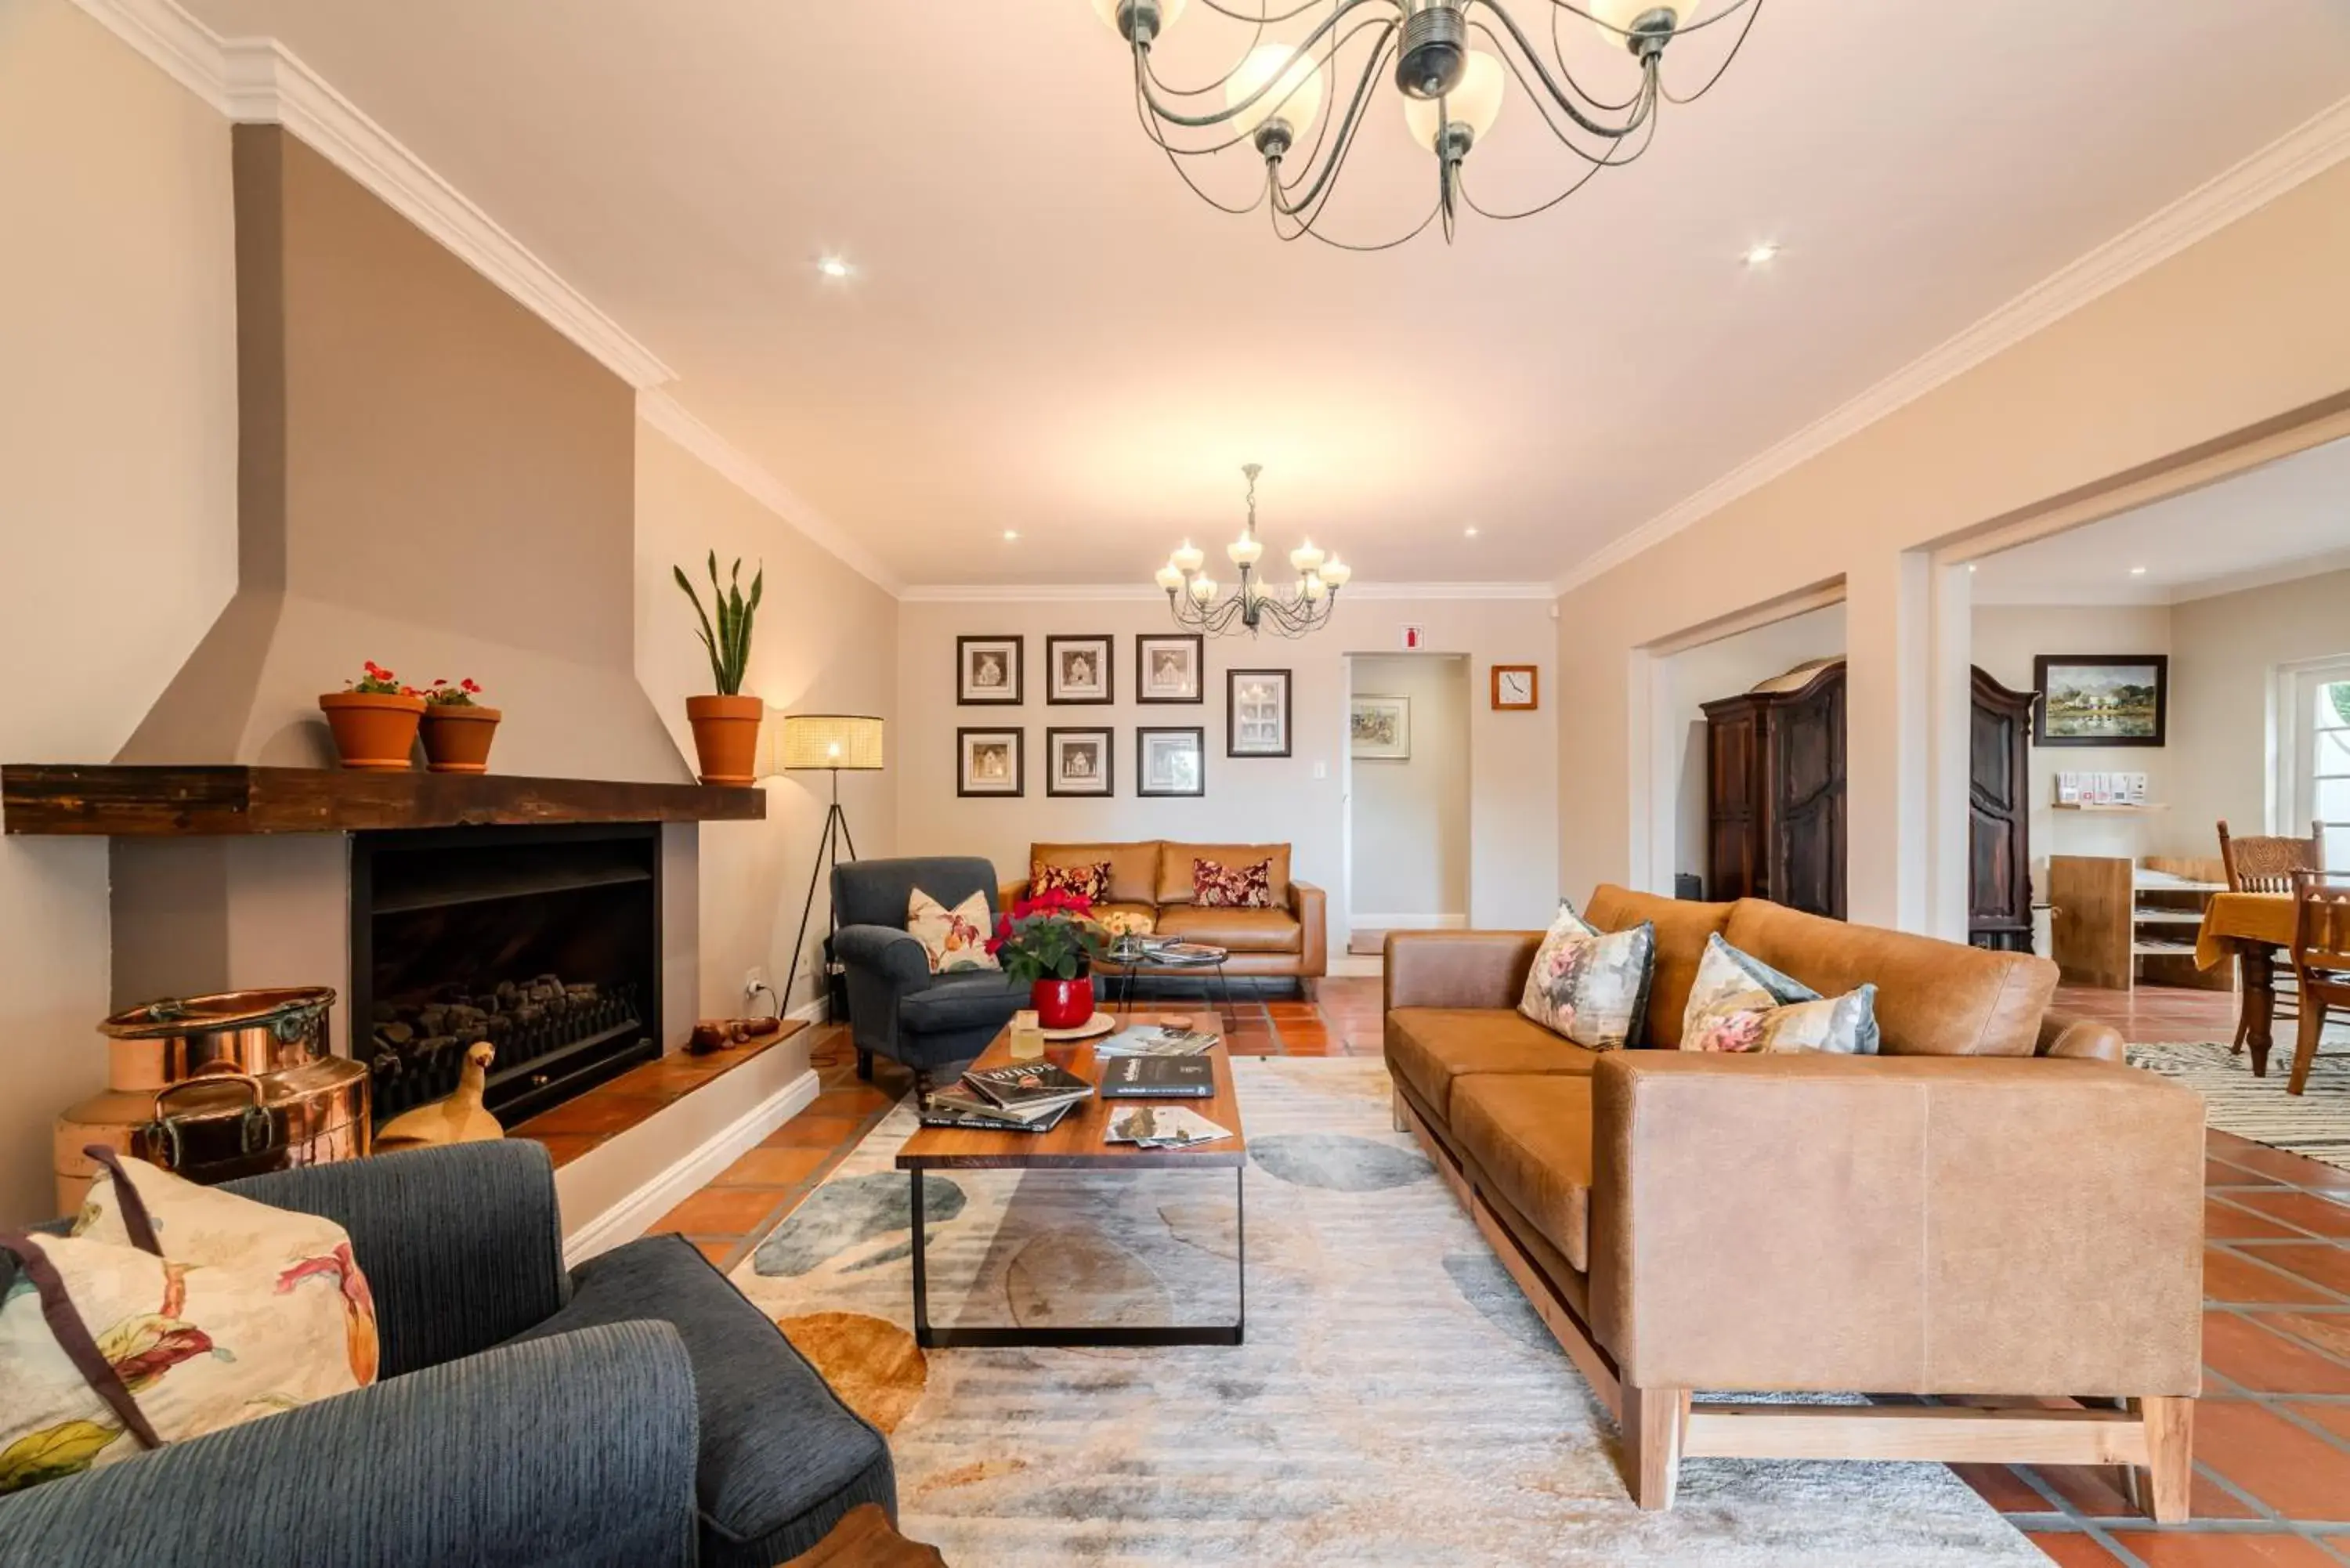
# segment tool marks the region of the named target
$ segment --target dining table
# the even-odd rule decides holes
[[[2195,956],[2199,969],[2210,970],[2233,955],[2241,965],[2241,1016],[2236,1038],[2250,1049],[2254,1076],[2264,1076],[2272,1042],[2277,949],[2290,950],[2295,936],[2296,901],[2293,893],[2230,891],[2212,895],[2198,933]]]

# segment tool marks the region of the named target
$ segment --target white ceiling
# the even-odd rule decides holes
[[[1972,584],[1975,602],[1994,604],[2166,603],[2181,601],[2350,566],[2350,438],[2286,458],[2224,482],[1991,556],[1977,564]]]
[[[1124,48],[1083,0],[187,0],[218,33],[276,35],[679,372],[676,398],[912,584],[1141,582],[1181,534],[1211,545],[1237,531],[1243,461],[1263,461],[1262,526],[1275,552],[1304,533],[1345,550],[1365,581],[1544,581],[1842,403],[2053,272],[2350,93],[2350,10],[2336,0],[1768,0],[1743,54],[1711,98],[1668,116],[1652,153],[1544,216],[1367,256],[1275,242],[1259,218],[1225,218],[1191,197],[1135,125]],[[1362,135],[1333,226],[1380,238],[1424,208],[1433,173],[1385,103]],[[1471,161],[1489,202],[1546,193],[1564,168],[1518,100]],[[1197,78],[1224,22],[1196,4],[1167,42],[1167,70]],[[1578,68],[1620,85],[1631,67],[1572,27]],[[1770,270],[1749,274],[1737,257],[1762,237],[1786,247]],[[813,263],[837,252],[859,269],[847,285],[819,277]],[[1219,190],[1246,192],[1251,171],[1231,167]]]

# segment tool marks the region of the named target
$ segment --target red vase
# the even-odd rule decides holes
[[[1046,978],[1032,981],[1031,1001],[1041,1028],[1047,1030],[1076,1029],[1090,1021],[1095,1008],[1091,978],[1083,976],[1071,980]]]

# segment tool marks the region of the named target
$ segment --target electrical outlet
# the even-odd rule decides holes
[[[768,973],[764,966],[754,966],[746,971],[743,984],[743,993],[746,1000],[754,998],[762,991],[770,987]]]

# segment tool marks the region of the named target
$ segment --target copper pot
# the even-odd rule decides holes
[[[109,1088],[122,1092],[149,1093],[185,1080],[215,1063],[256,1076],[289,1070],[328,1054],[328,1018],[337,992],[328,986],[242,991],[155,1002],[114,1014],[99,1026],[109,1041]]]

